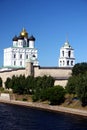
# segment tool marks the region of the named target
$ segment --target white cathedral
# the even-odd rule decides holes
[[[35,47],[35,40],[34,36],[29,36],[26,30],[24,29],[20,32],[19,36],[16,36],[12,39],[13,43],[12,47],[11,47],[4,49],[4,61],[3,68],[0,69],[0,77],[2,78],[3,84],[4,89],[5,87],[5,82],[8,77],[10,77],[10,79],[13,75],[18,76],[22,75],[29,76],[33,76],[35,77],[47,75],[47,76],[49,75],[53,77],[55,81],[54,84],[55,85],[63,85],[61,86],[65,87],[68,81],[68,79],[71,75],[72,73],[72,69],[75,64],[74,50],[71,46],[67,40],[62,47],[60,49],[60,54],[58,58],[58,67],[42,67],[39,65],[38,58],[38,51]]]
[[[28,34],[24,28],[23,29],[19,36],[18,37],[16,36],[12,39],[13,41],[13,46],[8,48],[4,49],[4,67],[10,68],[8,67],[15,68],[25,67],[25,64],[27,60],[31,60],[29,61],[33,62],[33,65],[38,66],[39,62],[38,64],[38,52],[36,48],[35,47],[35,37],[34,39],[33,35],[29,37]]]
[[[27,60],[28,61],[32,62],[34,66],[39,66],[38,57],[38,52],[36,48],[35,47],[35,39],[33,35],[29,37],[27,32],[23,27],[23,30],[21,31],[19,36],[18,37],[16,36],[12,39],[13,41],[13,46],[8,48],[4,49],[4,68],[25,68],[26,64]],[[68,41],[67,40],[61,48],[60,51],[60,55],[58,61],[58,66],[61,67],[73,67],[75,64],[74,50],[70,45]]]

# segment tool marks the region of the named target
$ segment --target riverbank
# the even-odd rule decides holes
[[[9,100],[0,100],[1,103],[5,103],[9,104],[18,105],[30,107],[39,109],[43,109],[48,111],[61,112],[73,114],[83,116],[87,116],[87,111],[85,110],[76,109],[70,108],[59,106],[54,106],[43,103],[37,102],[27,102],[23,101]]]

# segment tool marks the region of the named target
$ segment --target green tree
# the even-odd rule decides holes
[[[78,78],[77,91],[76,89],[77,95],[82,103],[82,106],[86,106],[87,104],[87,73],[83,74],[84,75],[80,74],[78,77]]]
[[[21,94],[24,94],[25,90],[25,84],[26,86],[25,77],[24,75],[20,75],[19,77],[15,77],[14,87],[13,88],[14,92]]]
[[[80,100],[82,104],[82,106],[83,106],[87,105],[87,72],[83,72],[85,73],[79,73],[78,75],[74,75],[71,77],[70,77],[66,86],[66,89],[68,93],[72,94],[76,94],[77,96]]]
[[[41,89],[40,96],[40,100],[43,101],[49,100],[50,93],[49,89],[51,88],[47,88],[42,90]]]
[[[20,75],[19,77],[14,75],[11,80],[11,84],[13,84],[9,87],[12,88],[14,93],[16,93],[23,94],[25,89],[25,82],[26,84],[25,80],[25,76],[24,75]]]
[[[65,98],[65,89],[61,86],[57,85],[59,86],[55,86],[49,89],[49,100],[51,105],[59,105],[64,102]]]
[[[44,89],[49,88],[54,86],[54,81],[53,77],[44,75],[42,78],[42,88]]]
[[[25,92],[25,93],[29,94],[33,94],[34,93],[35,85],[35,80],[33,76],[28,76],[26,79]]]
[[[51,87],[53,87],[54,83],[54,81],[53,77],[44,75],[45,76],[41,77],[40,76],[35,78],[36,85],[36,89],[41,89],[39,90],[44,89]]]
[[[14,76],[12,79],[12,88],[14,93],[20,93],[21,90],[19,89],[21,89],[20,86],[18,77]]]
[[[72,75],[76,75],[76,76],[80,74],[84,74],[87,70],[87,63],[83,62],[84,63],[79,63],[75,64],[75,65],[72,70]]]
[[[68,80],[68,82],[65,88],[68,93],[71,94],[76,94],[76,90],[78,83],[78,77],[76,76],[71,76]]]
[[[6,80],[5,85],[5,86],[7,89],[12,88],[12,79],[8,77]]]
[[[34,86],[34,92],[33,99],[34,101],[38,100],[45,100],[46,97],[45,90],[49,88],[53,87],[54,83],[54,79],[50,76],[43,75],[45,76],[41,77],[40,76],[35,78],[35,86],[34,84],[35,88]],[[43,99],[42,98],[43,96]]]

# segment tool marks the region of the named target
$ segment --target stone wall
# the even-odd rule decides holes
[[[8,77],[10,77],[10,79],[13,75],[17,76],[24,75],[26,74],[25,69],[16,69],[12,70],[4,71],[0,72],[0,77],[2,78],[3,82],[3,86],[5,89],[5,82]]]
[[[65,86],[67,83],[69,77],[71,76],[72,70],[71,68],[66,68],[52,67],[34,67],[34,75],[35,77],[40,76],[46,75],[51,76],[55,79],[55,81],[54,85],[60,85],[64,87],[65,87]]]
[[[62,79],[64,80],[55,80],[54,85],[60,85],[64,87],[65,87],[68,81],[67,79]]]
[[[66,68],[52,67],[34,67],[34,76],[37,77],[38,76],[49,75],[53,77],[62,77],[60,78],[65,77],[70,77],[72,72],[72,69],[70,68]]]
[[[33,66],[33,64],[29,62],[29,63],[27,62],[25,70],[24,68],[9,70],[5,71],[1,71],[0,74],[1,79],[2,77],[3,83],[3,87],[5,87],[5,84],[4,84],[7,78],[10,77],[10,79],[13,75],[18,76],[23,75],[27,76],[30,75],[34,75],[34,77],[47,75],[48,76],[52,76],[55,80],[54,86],[55,85],[60,85],[65,86],[67,82],[69,77],[71,76],[72,70],[71,68],[66,68],[52,67],[47,67]]]
[[[1,93],[0,96],[0,100],[6,100],[10,101],[10,94],[8,93]]]

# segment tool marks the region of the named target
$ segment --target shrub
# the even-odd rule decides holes
[[[65,98],[65,89],[61,86],[57,85],[59,86],[54,86],[54,87],[49,89],[49,99],[47,100],[49,100],[51,105],[59,105],[64,102]]]
[[[27,98],[23,98],[22,101],[27,101]]]
[[[68,80],[68,82],[65,88],[67,93],[72,94],[76,94],[76,88],[78,83],[78,79],[77,76],[71,76]]]

